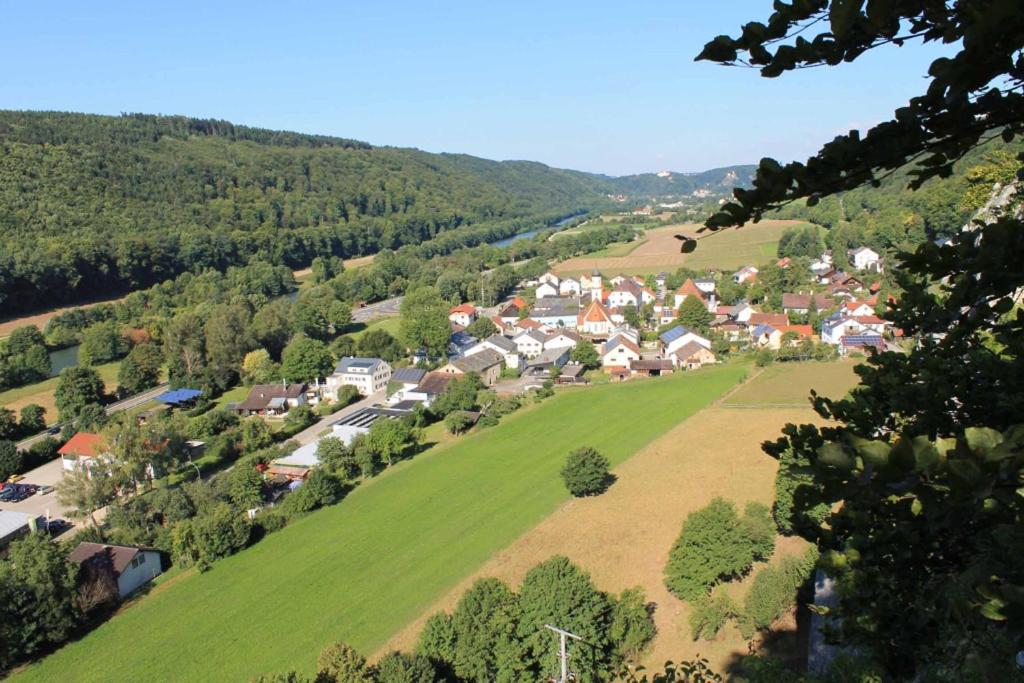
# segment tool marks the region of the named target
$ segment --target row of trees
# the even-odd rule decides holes
[[[553,623],[582,637],[584,642],[569,644],[570,666],[577,681],[605,681],[645,650],[655,633],[650,606],[639,588],[629,589],[617,597],[596,589],[588,574],[562,556],[556,556],[530,569],[517,592],[494,577],[478,580],[463,595],[452,613],[436,613],[425,625],[413,654],[391,652],[373,665],[348,645],[339,642],[326,648],[319,657],[317,682],[434,683],[438,681],[479,682],[501,680],[541,681],[557,675],[557,636],[543,627]],[[257,678],[263,683],[313,681],[294,672]]]

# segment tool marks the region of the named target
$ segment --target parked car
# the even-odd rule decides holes
[[[7,479],[8,483],[14,483],[19,481],[23,479],[23,475],[17,474],[13,474]]]
[[[51,536],[57,536],[71,528],[72,524],[66,520],[57,518],[59,519],[52,519],[45,523],[45,527]]]
[[[52,426],[46,430],[47,433],[51,435],[55,435],[60,434],[61,430],[61,426]]]
[[[52,493],[55,489],[55,487],[50,485],[44,485],[39,487],[38,492],[39,496],[46,495]]]

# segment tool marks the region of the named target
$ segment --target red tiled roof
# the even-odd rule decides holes
[[[704,300],[704,295],[695,284],[691,278],[688,278],[675,292],[684,296],[694,296],[702,301]]]
[[[756,312],[751,314],[748,324],[753,327],[759,325],[766,324],[776,328],[789,325],[788,315],[784,313],[768,313]]]
[[[477,313],[475,307],[468,303],[464,303],[457,306],[452,307],[449,312],[450,314],[463,313],[474,315]]]
[[[104,447],[104,439],[100,434],[85,432],[78,432],[73,436],[58,450],[58,454],[63,455],[70,455],[78,457],[95,457],[103,453]]]
[[[609,314],[603,305],[598,301],[592,301],[586,310],[579,317],[580,324],[587,322],[611,322]]]
[[[813,327],[810,325],[784,325],[776,328],[784,335],[788,332],[793,332],[797,333],[799,337],[805,338],[809,338],[813,336]]]
[[[883,319],[875,315],[864,315],[860,316],[854,316],[854,320],[862,324],[884,324],[885,322]]]

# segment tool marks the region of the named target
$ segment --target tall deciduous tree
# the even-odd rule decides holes
[[[406,346],[414,350],[425,350],[431,357],[440,358],[446,353],[451,333],[450,323],[448,319],[448,304],[433,287],[422,287],[407,294],[401,303],[401,316],[400,335]]]
[[[317,378],[324,378],[331,372],[334,366],[334,361],[325,344],[319,340],[300,335],[289,343],[282,354],[281,372],[288,382],[303,382],[312,381]]]
[[[129,395],[141,392],[157,385],[160,379],[164,360],[163,354],[159,347],[151,343],[144,343],[133,347],[121,364],[118,371],[118,382],[121,393]]]
[[[55,402],[61,421],[73,420],[86,405],[102,403],[105,397],[105,389],[103,381],[94,369],[87,367],[69,367],[62,371],[54,394]]]

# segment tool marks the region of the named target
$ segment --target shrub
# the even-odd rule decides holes
[[[288,514],[305,513],[338,502],[344,494],[344,488],[340,481],[333,475],[321,469],[315,469],[310,474],[305,483],[286,497],[282,507]]]
[[[444,422],[447,431],[452,434],[460,434],[468,430],[473,423],[473,418],[465,411],[457,410],[450,413],[445,417]]]
[[[172,543],[176,562],[180,563],[184,566],[194,565],[201,571],[209,569],[216,560],[231,555],[245,547],[249,542],[251,526],[243,514],[221,503],[205,514],[181,522],[174,527],[172,534]]]
[[[671,552],[665,578],[666,585],[672,593],[683,600],[694,601],[703,597],[718,582],[741,576],[748,572],[754,560],[767,557],[761,553],[769,547],[762,536],[764,519],[740,519],[733,504],[717,497],[707,506],[689,515]],[[764,513],[756,506],[753,510],[756,516]]]
[[[693,640],[712,640],[725,625],[729,619],[735,618],[737,614],[737,608],[733,601],[724,593],[711,597],[706,596],[698,599],[694,604],[689,619],[689,623]]]
[[[264,535],[275,532],[287,526],[289,519],[285,513],[277,509],[269,509],[260,513],[255,520],[255,524],[259,526]]]
[[[758,572],[745,599],[743,618],[740,622],[741,634],[746,638],[750,638],[756,630],[767,628],[787,609],[795,604],[799,587],[810,577],[818,557],[817,548],[812,546],[803,556],[786,557],[776,566],[769,566]]]
[[[0,442],[0,481],[5,481],[8,477],[21,471],[22,465],[22,455],[13,441],[4,440]]]
[[[770,365],[773,363],[775,356],[773,351],[769,349],[760,349],[755,355],[755,365],[758,367],[765,367]]]
[[[634,660],[640,655],[656,634],[656,630],[644,591],[639,587],[634,587],[623,592],[613,606],[608,636],[615,645],[621,658],[625,660]]]
[[[570,453],[565,465],[561,471],[561,475],[566,486],[572,495],[578,497],[600,494],[607,490],[612,480],[609,469],[611,465],[606,458],[594,449],[589,447],[582,447]]]
[[[426,656],[419,654],[409,654],[396,651],[392,651],[381,658],[376,665],[377,683],[434,683],[437,679],[433,666]]]
[[[317,417],[311,408],[307,405],[300,405],[289,410],[284,420],[284,427],[287,432],[294,434],[312,425],[317,421]]]
[[[476,429],[483,429],[495,426],[499,424],[499,419],[492,415],[485,415],[480,417],[475,426]]]
[[[373,679],[371,670],[364,656],[347,644],[339,641],[325,648],[319,656],[317,661],[319,672],[318,680],[340,683],[372,683]]]
[[[761,503],[749,502],[745,508],[742,521],[751,544],[754,557],[760,559],[768,559],[774,551],[776,531],[775,524],[769,507]]]

